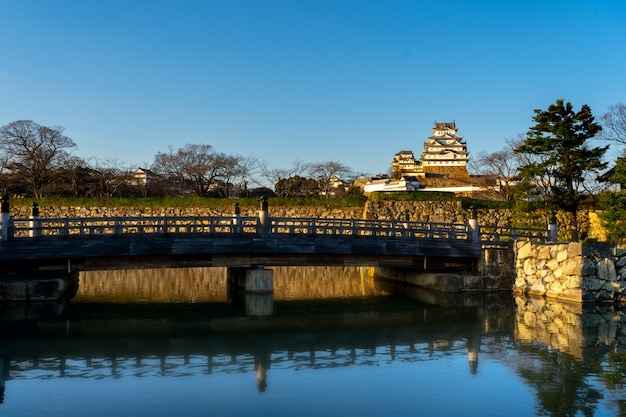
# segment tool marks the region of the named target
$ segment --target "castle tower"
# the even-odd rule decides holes
[[[420,161],[420,163],[426,176],[429,174],[451,178],[465,178],[469,177],[466,166],[469,160],[467,146],[462,136],[455,134],[458,130],[454,122],[435,122],[432,130],[433,136],[428,137],[424,145],[424,149]]]
[[[392,178],[399,179],[406,176],[417,177],[423,177],[424,173],[421,164],[416,160],[412,151],[408,150],[404,150],[397,153],[394,157],[391,167]]]

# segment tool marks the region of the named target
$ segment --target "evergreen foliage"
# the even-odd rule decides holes
[[[581,187],[588,173],[599,171],[607,166],[602,159],[609,146],[589,148],[586,141],[592,138],[602,130],[601,126],[595,122],[590,107],[584,104],[579,112],[575,112],[571,103],[558,99],[555,104],[550,105],[547,110],[535,109],[533,120],[536,124],[531,127],[522,143],[514,151],[526,155],[526,163],[518,168],[519,189],[527,199],[539,199],[545,201],[547,208],[551,210],[560,209],[572,213],[575,220],[581,201]],[[572,240],[578,240],[577,227],[575,221],[572,230]]]
[[[602,210],[601,218],[607,231],[609,240],[615,242],[626,238],[626,189],[623,188],[626,183],[626,158],[618,158],[615,169],[615,174],[610,178],[611,182],[621,185],[621,190],[616,192],[606,192],[601,195],[600,203]]]

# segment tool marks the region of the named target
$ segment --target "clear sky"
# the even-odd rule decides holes
[[[547,107],[561,97],[577,108],[587,103],[597,118],[607,111],[609,105],[626,102],[626,0],[525,0],[521,1],[451,0],[197,0],[0,0],[0,125],[26,118],[43,125],[63,126],[78,146],[76,153],[83,158],[115,158],[131,166],[150,166],[155,154],[190,143],[208,143],[220,152],[257,157],[275,168],[289,167],[294,160],[308,162],[339,161],[358,171],[370,174],[387,172],[395,152],[411,148],[418,157],[435,121],[455,121],[471,155],[502,149],[504,140],[525,132],[532,124],[533,109]]]

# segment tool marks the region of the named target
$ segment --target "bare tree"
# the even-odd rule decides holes
[[[258,157],[250,156],[246,157],[237,155],[239,156],[233,156],[225,168],[225,186],[226,184],[227,197],[239,196],[242,195],[246,197],[250,183],[257,183],[253,176],[259,166]]]
[[[213,166],[212,161],[214,157],[213,146],[206,144],[187,144],[182,148],[175,150],[170,146],[167,153],[157,153],[152,169],[153,171],[161,174],[174,182],[180,194],[184,193],[188,188],[197,195],[202,196],[206,196],[212,176]]]
[[[513,151],[523,139],[520,134],[517,139],[505,139],[506,146],[502,149],[491,153],[481,152],[472,162],[472,166],[474,171],[483,177],[484,186],[488,188],[493,184],[494,191],[498,194],[500,198],[505,200],[510,199],[514,185],[514,179],[517,169],[520,164],[520,156]]]
[[[622,145],[626,145],[626,105],[620,103],[620,104],[609,106],[609,112],[606,113],[600,118],[603,129],[599,136],[602,139],[618,143]]]
[[[30,120],[19,120],[0,127],[0,148],[6,155],[13,171],[19,173],[35,198],[41,198],[44,192],[45,185],[50,182],[53,171],[62,166],[63,161],[68,155],[67,149],[76,147],[74,141],[63,134],[64,128],[58,126],[50,127],[42,126]]]
[[[319,182],[321,193],[328,198],[330,196],[334,178],[335,179],[342,180],[346,177],[352,176],[352,169],[339,161],[330,161],[314,163],[309,165],[308,172],[310,176],[314,178]]]
[[[120,196],[129,190],[133,178],[132,173],[130,168],[117,158],[109,158],[102,161],[96,160],[94,167],[94,178],[97,185],[93,191],[98,197],[112,197],[116,195]]]
[[[260,166],[261,176],[273,186],[275,191],[279,197],[287,197],[292,195],[292,191],[291,186],[296,184],[284,181],[295,176],[300,176],[308,171],[309,166],[310,165],[298,160],[296,160],[291,162],[291,167],[287,168],[269,168],[266,163],[261,163]],[[284,186],[279,186],[279,184],[284,184]]]
[[[174,181],[179,193],[191,192],[199,196],[206,196],[213,192],[223,196],[228,196],[228,182],[242,172],[238,166],[241,157],[215,152],[212,146],[207,144],[187,144],[183,147],[176,150],[170,147],[168,153],[157,153],[152,170]]]

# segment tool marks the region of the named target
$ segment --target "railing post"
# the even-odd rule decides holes
[[[555,212],[551,212],[549,220],[548,231],[548,241],[554,243],[558,242],[558,226],[557,222],[556,213]]]
[[[411,236],[410,225],[410,214],[408,210],[404,213],[404,221],[405,221],[403,225],[404,231],[404,233],[406,237],[410,237]]]
[[[39,216],[39,212],[38,203],[34,202],[32,206],[31,214],[29,224],[29,237],[37,237],[41,236],[42,232],[41,227],[41,222]]]
[[[122,225],[122,221],[120,219],[116,218],[114,221],[114,234],[117,235],[121,235],[123,231]]]
[[[234,214],[233,219],[234,233],[239,234],[241,233],[241,224],[240,207],[238,202],[234,202]]]
[[[0,237],[2,241],[8,241],[12,237],[10,209],[9,199],[7,195],[2,196],[0,211],[1,211],[1,224]]]
[[[60,235],[61,234],[63,236],[68,236],[69,234],[69,219],[67,218],[65,218],[63,224]]]
[[[475,243],[480,244],[480,230],[478,222],[477,213],[474,207],[471,207],[470,212],[470,219],[468,220],[468,224],[469,228],[471,241]]]
[[[271,224],[268,211],[268,201],[266,196],[263,196],[261,200],[261,207],[258,213],[259,223],[259,228],[258,233],[262,236],[268,236],[270,233]]]

